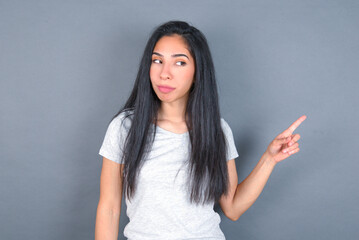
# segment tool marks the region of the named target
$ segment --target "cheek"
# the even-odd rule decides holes
[[[194,70],[193,70],[186,72],[185,77],[185,78],[188,82],[192,82],[194,78]]]

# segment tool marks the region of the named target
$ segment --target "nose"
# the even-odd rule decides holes
[[[164,64],[163,62],[161,72],[160,74],[160,78],[163,80],[171,79],[172,75],[171,77],[170,65],[165,63]]]

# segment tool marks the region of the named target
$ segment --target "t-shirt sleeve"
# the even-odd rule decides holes
[[[123,123],[123,119],[122,114],[112,120],[108,126],[102,145],[99,151],[99,155],[103,156],[104,157],[117,163],[123,163],[122,160],[123,150],[125,139],[127,135],[127,131],[124,124]]]
[[[221,123],[223,131],[224,132],[227,143],[227,161],[238,157],[239,155],[236,148],[232,131],[230,127],[226,121],[222,118],[221,119]]]

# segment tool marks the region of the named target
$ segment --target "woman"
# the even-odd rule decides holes
[[[200,31],[184,22],[170,21],[160,26],[153,32],[146,45],[132,93],[123,108],[114,116],[109,125],[99,154],[103,156],[100,189],[100,198],[97,210],[95,239],[117,239],[122,196],[124,192],[127,206],[127,214],[130,220],[124,230],[124,235],[129,239],[226,239],[219,226],[220,217],[213,209],[214,203],[219,202],[224,214],[235,222],[257,199],[274,167],[278,162],[299,151],[298,145],[299,135],[292,133],[307,116],[302,116],[272,141],[254,169],[246,179],[239,184],[234,160],[238,155],[230,127],[220,114],[213,62],[206,39]]]

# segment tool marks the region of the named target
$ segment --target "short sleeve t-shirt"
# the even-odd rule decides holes
[[[130,220],[124,230],[124,235],[130,240],[180,240],[186,239],[197,240],[195,239],[221,240],[226,239],[219,225],[220,221],[220,216],[213,209],[214,203],[199,205],[190,203],[187,188],[188,170],[188,160],[190,156],[191,147],[188,132],[179,134],[168,131],[158,126],[153,125],[156,129],[156,135],[151,150],[147,156],[141,169],[138,177],[136,191],[133,198],[129,200],[125,197],[127,209],[127,215]],[[131,124],[129,118],[124,119],[124,113],[121,113],[111,121],[106,132],[103,143],[98,154],[117,163],[122,163],[121,160],[124,142]],[[238,153],[236,149],[232,132],[229,126],[225,120],[221,117],[221,125],[227,141],[227,161],[238,157]]]

